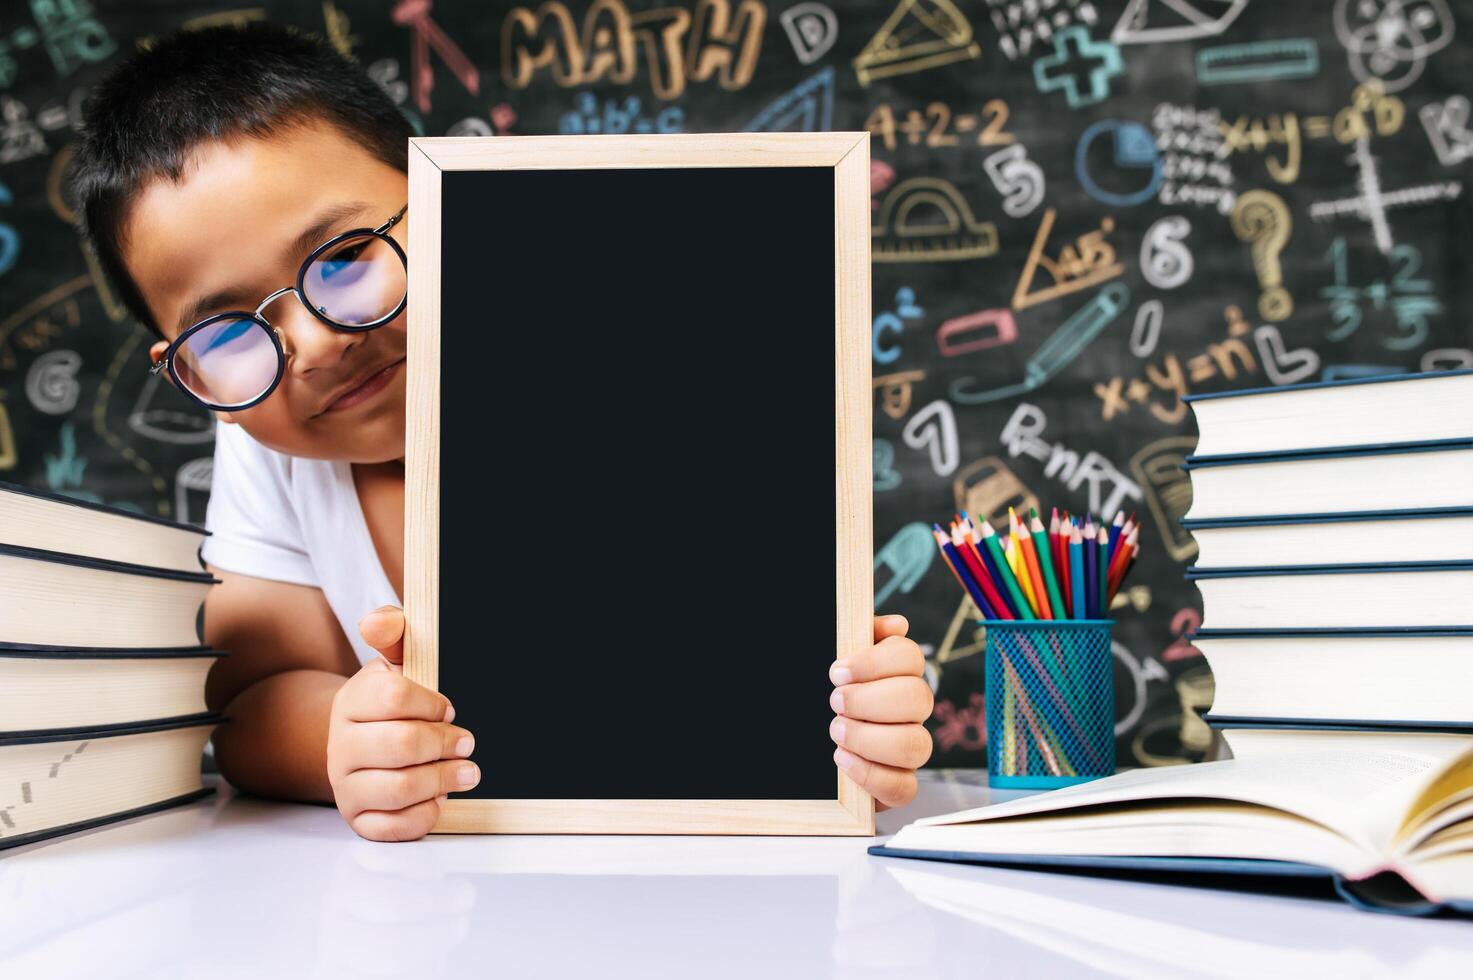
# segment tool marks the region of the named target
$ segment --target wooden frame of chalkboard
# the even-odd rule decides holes
[[[442,175],[447,171],[556,170],[655,168],[827,168],[832,172],[833,208],[835,459],[836,656],[861,649],[871,642],[873,608],[869,133],[775,133],[418,138],[409,140],[409,278],[405,541],[405,676],[435,690],[440,684],[441,448]],[[447,799],[434,833],[588,833],[873,835],[874,800],[836,767],[833,795],[819,799]]]

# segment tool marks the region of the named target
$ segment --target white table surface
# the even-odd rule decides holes
[[[0,854],[0,976],[20,978],[369,977],[812,978],[1117,976],[1122,977],[1473,977],[1473,922],[1363,914],[1335,901],[871,857],[871,839],[433,836],[414,843],[384,844],[359,840],[332,809],[238,797],[222,784],[220,793],[196,804]],[[928,773],[916,804],[879,819],[883,834],[916,817],[987,802],[978,772]]]

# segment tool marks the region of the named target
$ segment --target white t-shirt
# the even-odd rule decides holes
[[[379,655],[360,638],[356,623],[367,613],[381,606],[402,604],[382,568],[356,492],[349,463],[291,457],[260,445],[236,423],[217,425],[211,494],[205,522],[212,535],[206,538],[202,552],[205,561],[226,571],[320,588],[362,663],[367,663]]]

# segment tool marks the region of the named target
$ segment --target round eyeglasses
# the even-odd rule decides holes
[[[155,375],[165,370],[184,393],[210,410],[235,411],[253,407],[271,394],[283,378],[288,359],[279,332],[261,312],[279,297],[292,292],[316,319],[335,329],[356,332],[371,330],[395,319],[407,305],[407,259],[401,246],[387,233],[407,212],[408,203],[379,227],[354,229],[342,233],[316,247],[302,263],[294,286],[282,287],[265,298],[253,312],[233,311],[211,315],[180,333],[149,371]]]

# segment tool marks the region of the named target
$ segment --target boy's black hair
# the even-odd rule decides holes
[[[121,227],[138,191],[159,176],[177,183],[190,152],[203,142],[238,136],[267,138],[284,126],[318,120],[327,121],[384,162],[407,173],[407,139],[414,134],[410,122],[367,74],[323,40],[282,25],[256,21],[244,26],[223,26],[171,33],[112,69],[97,85],[84,104],[81,142],[69,168],[68,183],[80,230],[93,247],[103,271],[126,309],[136,320],[162,336],[122,258]]]

